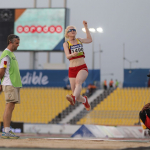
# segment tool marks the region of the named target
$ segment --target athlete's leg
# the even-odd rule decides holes
[[[88,75],[88,72],[85,70],[80,70],[77,75],[76,77],[75,84],[75,89],[73,94],[76,98],[77,101],[84,103],[85,102],[85,98],[84,97],[80,95],[82,88],[82,84],[86,79]]]
[[[79,95],[78,99],[75,99],[79,102],[85,103],[86,99],[81,95]]]
[[[71,88],[72,92],[74,92],[75,86],[75,84],[76,78],[69,78]]]
[[[66,99],[70,102],[71,105],[75,105],[75,97],[72,95],[66,95]],[[75,78],[69,78],[72,92],[74,92],[75,86]]]

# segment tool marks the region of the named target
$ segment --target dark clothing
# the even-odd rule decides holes
[[[142,113],[140,110],[139,116],[142,121],[147,128],[150,129],[150,109],[146,109],[148,110],[144,110]]]
[[[150,87],[150,79],[149,77],[148,83],[148,87]]]
[[[91,84],[89,84],[86,91],[85,95],[88,97],[90,97],[96,90],[96,86]]]
[[[107,90],[107,82],[108,81],[104,80],[104,84],[102,85],[104,85],[104,89]]]
[[[110,88],[114,87],[113,86],[113,81],[112,79],[109,83]]]

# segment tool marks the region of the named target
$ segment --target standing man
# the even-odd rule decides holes
[[[113,80],[111,79],[109,83],[110,88],[113,88]]]
[[[119,84],[118,80],[116,78],[115,88],[117,88]]]
[[[107,90],[107,80],[105,78],[104,82],[103,86],[104,84],[104,89]]]
[[[17,50],[17,48],[19,45],[20,41],[19,36],[13,35],[15,34],[10,34],[7,39],[7,47],[3,52],[0,57],[0,77],[1,81],[0,90],[1,92],[3,89],[5,96],[5,100],[6,102],[5,109],[3,117],[4,132],[2,134],[1,138],[10,139],[18,139],[19,137],[20,136],[16,136],[10,129],[10,125],[13,109],[14,111],[15,104],[20,103],[20,89],[22,86],[20,74],[19,70],[18,63],[15,56],[13,52]]]

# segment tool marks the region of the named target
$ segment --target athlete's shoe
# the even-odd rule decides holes
[[[146,76],[150,77],[150,73],[149,75]]]
[[[12,131],[10,131],[7,133],[3,132],[1,138],[6,139],[18,139],[19,137],[20,136],[16,136]]]
[[[71,95],[66,95],[66,99],[70,102],[70,104],[74,106],[75,104],[75,95],[74,97],[71,93]]]
[[[86,100],[86,102],[84,103],[82,103],[85,107],[87,111],[91,110],[91,107],[89,103],[88,104],[88,100],[87,96],[84,96]]]

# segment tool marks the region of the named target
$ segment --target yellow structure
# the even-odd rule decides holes
[[[17,122],[34,123],[47,123],[49,122],[65,109],[65,108],[69,106],[70,104],[65,98],[67,94],[71,94],[72,93],[71,90],[65,90],[62,88],[22,88],[21,91],[21,104],[15,106],[15,109],[13,113],[12,120],[13,121]],[[5,105],[4,95],[3,91],[0,96],[0,122],[2,121]],[[82,93],[85,93],[86,89],[84,89],[83,88]]]
[[[106,98],[99,104],[88,114],[77,123],[78,124],[89,124],[108,125],[134,125],[134,124],[139,122],[139,112],[145,104],[150,102],[150,88],[121,88],[123,89],[118,88]]]

